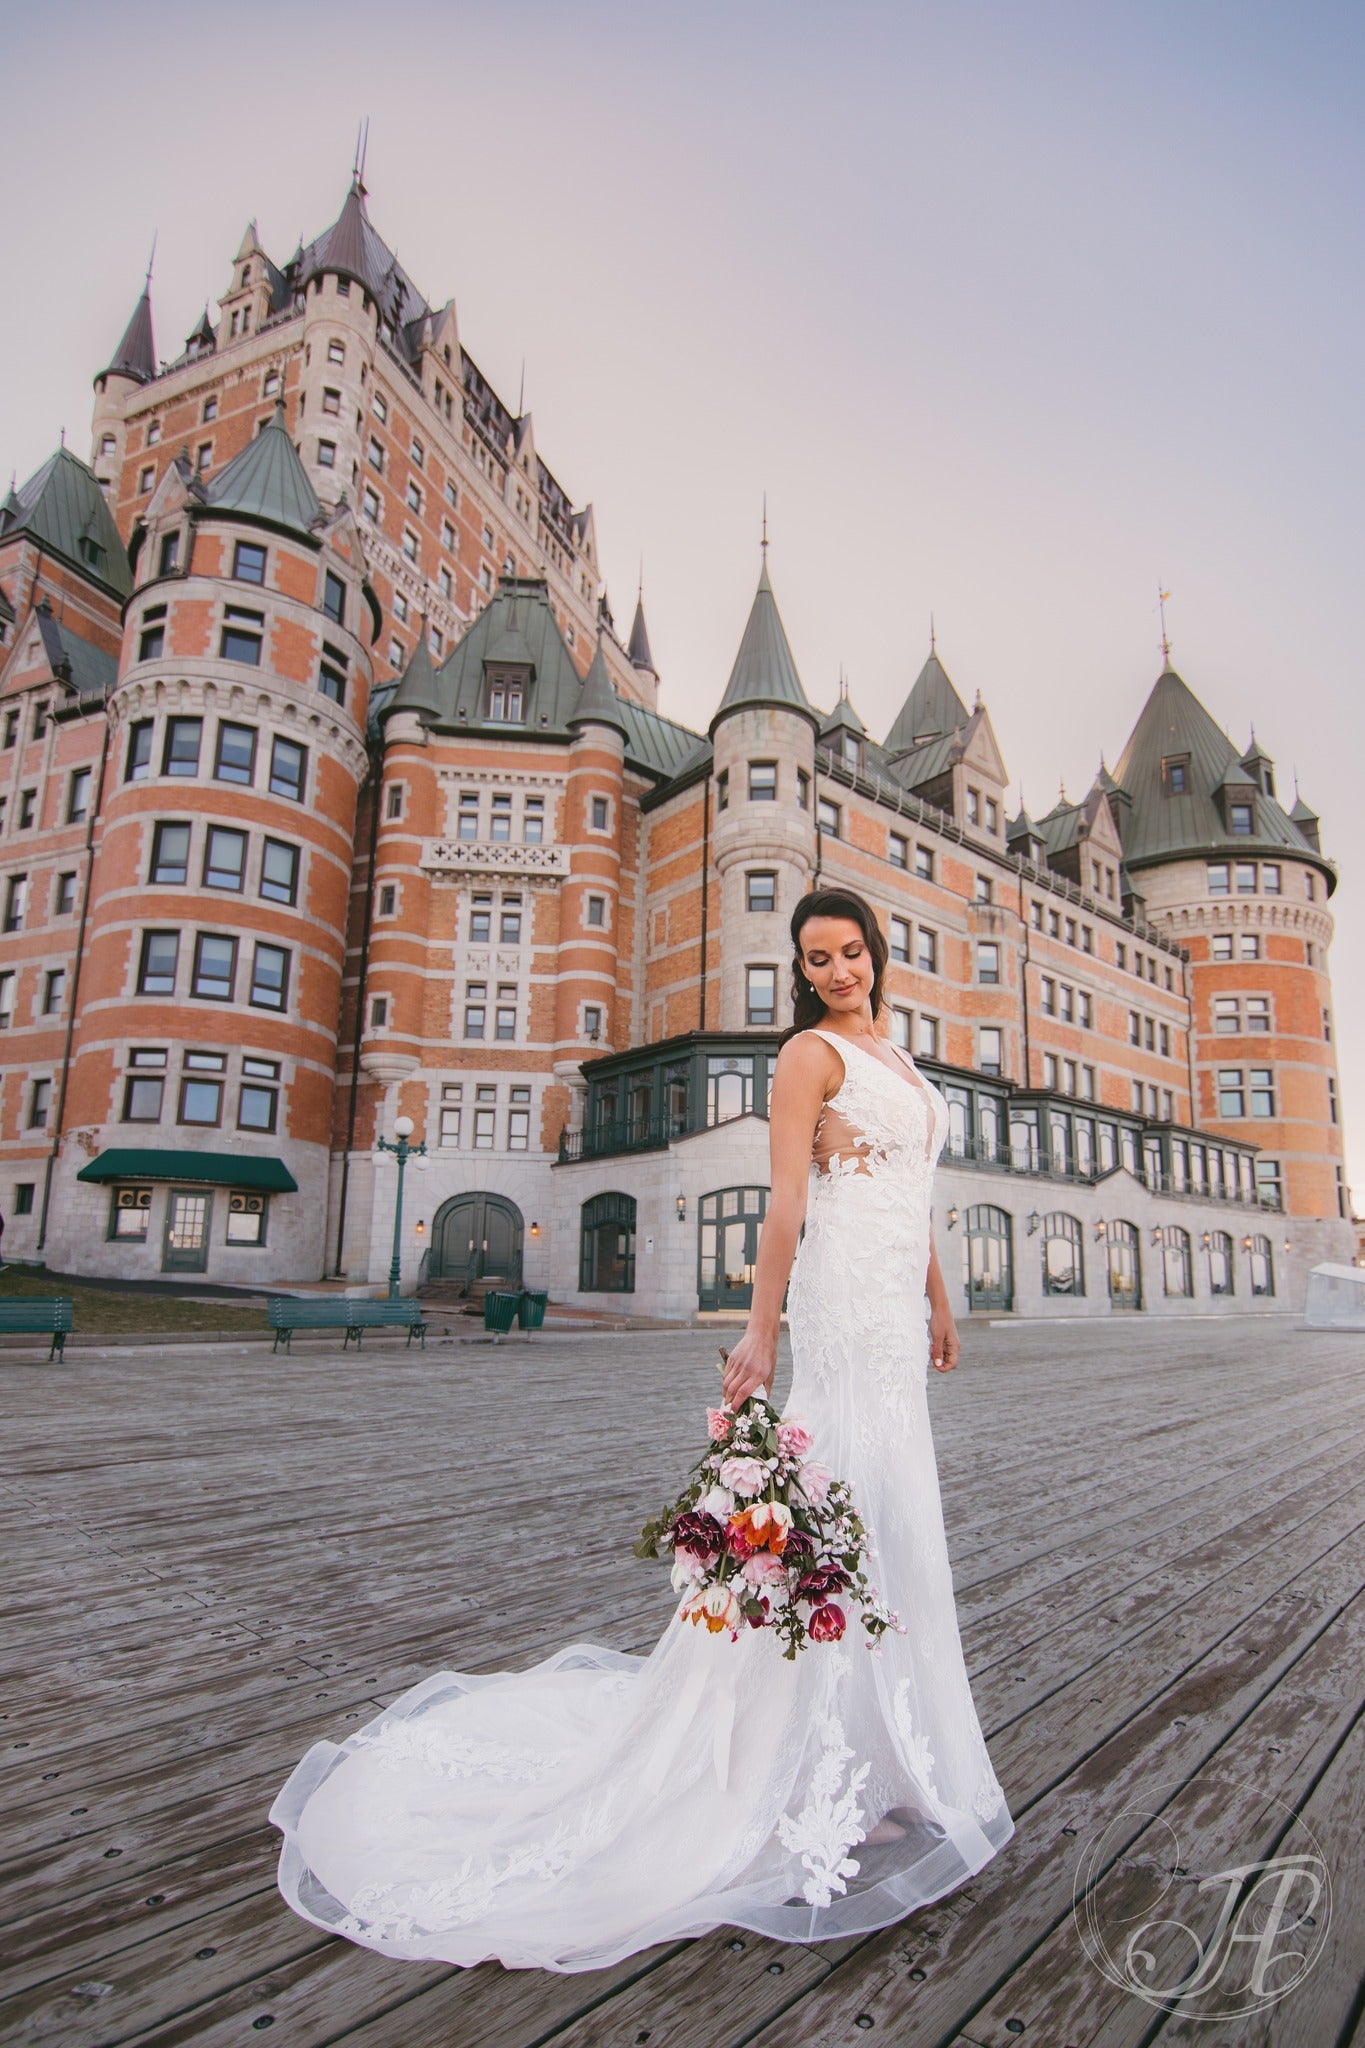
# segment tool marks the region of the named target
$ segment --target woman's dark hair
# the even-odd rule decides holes
[[[888,959],[888,946],[870,906],[859,894],[843,888],[811,891],[801,898],[792,915],[790,927],[794,955],[792,969],[793,1024],[779,1037],[779,1045],[806,1028],[819,1024],[826,1014],[826,1006],[803,971],[800,932],[811,919],[823,917],[848,919],[859,926],[873,963],[871,1006],[874,1021],[882,1008],[882,986]]]

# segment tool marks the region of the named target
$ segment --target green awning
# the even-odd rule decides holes
[[[279,1158],[149,1149],[111,1149],[103,1152],[78,1171],[77,1178],[86,1182],[142,1181],[177,1182],[273,1192],[297,1192],[297,1182]]]

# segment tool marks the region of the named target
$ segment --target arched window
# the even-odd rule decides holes
[[[748,1308],[752,1301],[752,1287],[761,1223],[766,1212],[769,1190],[763,1186],[723,1188],[704,1195],[700,1201],[698,1295],[701,1309]]]
[[[1272,1251],[1270,1239],[1262,1234],[1246,1239],[1245,1246],[1249,1253],[1251,1278],[1251,1292],[1253,1296],[1273,1296],[1275,1292]]]
[[[1210,1291],[1213,1296],[1230,1296],[1235,1292],[1233,1242],[1230,1233],[1215,1230],[1206,1240],[1208,1250]]]
[[[1117,1219],[1102,1226],[1107,1248],[1107,1270],[1108,1290],[1112,1308],[1116,1310],[1139,1310],[1142,1306],[1140,1243],[1137,1226],[1127,1220]],[[1102,1227],[1097,1225],[1097,1236]]]
[[[579,1286],[582,1291],[634,1292],[635,1280],[636,1199],[623,1193],[609,1192],[598,1195],[584,1204],[581,1211],[580,1274]]]
[[[1085,1292],[1082,1232],[1078,1218],[1055,1211],[1043,1218],[1043,1292],[1048,1295],[1083,1296]]]
[[[1009,1213],[989,1205],[979,1205],[968,1209],[965,1216],[964,1259],[968,1306],[973,1309],[1011,1309],[1013,1304],[1012,1267],[1012,1228]]]
[[[1193,1295],[1193,1277],[1191,1240],[1188,1231],[1178,1226],[1163,1226],[1159,1234],[1162,1247],[1164,1289],[1166,1296],[1187,1298]]]

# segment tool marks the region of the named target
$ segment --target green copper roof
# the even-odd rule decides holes
[[[883,744],[887,754],[894,754],[951,734],[968,723],[969,714],[934,650],[930,654],[909,693]]]
[[[509,738],[566,736],[583,687],[576,665],[552,612],[545,578],[502,577],[495,595],[435,672],[435,718],[444,729],[492,731]],[[531,672],[520,723],[490,720],[486,663],[518,662]]]
[[[81,699],[104,701],[117,680],[118,657],[96,646],[58,619],[45,600],[37,609],[36,617],[45,652],[54,676],[70,686]]]
[[[820,737],[824,738],[838,730],[844,730],[860,738],[865,737],[867,728],[848,697],[840,696],[832,710],[821,716],[818,729]]]
[[[283,405],[277,405],[274,415],[241,453],[207,484],[204,498],[211,511],[235,513],[315,540],[314,528],[324,515],[285,426]]]
[[[123,599],[131,594],[133,584],[128,558],[114,521],[92,470],[63,446],[16,492],[12,492],[0,516],[0,541],[24,532],[87,579]]]
[[[1318,865],[1334,887],[1335,871],[1322,861],[1275,799],[1255,788],[1253,834],[1235,836],[1228,831],[1218,793],[1224,787],[1244,789],[1253,781],[1235,746],[1175,671],[1167,667],[1156,682],[1113,773],[1132,805],[1124,830],[1124,863],[1128,869],[1181,858],[1209,854],[1292,853]],[[1185,792],[1169,794],[1169,776],[1163,779],[1162,762],[1174,759],[1187,760]]]
[[[433,719],[438,716],[438,694],[435,671],[430,654],[425,620],[411,658],[395,688],[382,707],[382,716],[401,711],[410,712]]]
[[[633,665],[655,672],[645,619],[641,594],[638,598],[628,645],[629,657]]]
[[[814,721],[815,715],[805,695],[775,600],[765,559],[754,600],[733,668],[719,708],[711,722],[711,731],[726,713],[746,705],[777,705],[802,712]]]
[[[222,1154],[162,1149],[113,1148],[102,1152],[76,1173],[79,1180],[95,1183],[145,1180],[250,1189],[266,1192],[297,1192],[297,1181],[280,1159],[239,1153]]]

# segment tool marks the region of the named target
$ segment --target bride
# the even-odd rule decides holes
[[[343,1744],[317,1743],[283,1787],[270,1816],[285,1836],[278,1880],[289,1905],[316,1925],[390,1956],[583,1972],[662,1942],[729,1924],[793,1942],[860,1933],[891,1923],[962,1884],[1010,1838],[1014,1827],[984,1744],[962,1657],[926,1397],[927,1365],[951,1371],[960,1346],[930,1230],[931,1180],[948,1121],[943,1098],[875,1028],[888,950],[869,905],[852,892],[825,890],[804,896],[793,917],[795,1023],[777,1059],[770,1106],[771,1186],[747,1327],[725,1365],[724,1398],[731,1407],[774,1381],[782,1300],[789,1276],[793,1380],[785,1413],[807,1423],[819,1461],[850,1484],[876,1553],[872,1575],[902,1624],[871,1651],[858,1627],[787,1660],[769,1628],[714,1635],[674,1616],[647,1658],[575,1643],[525,1673],[433,1674]]]

